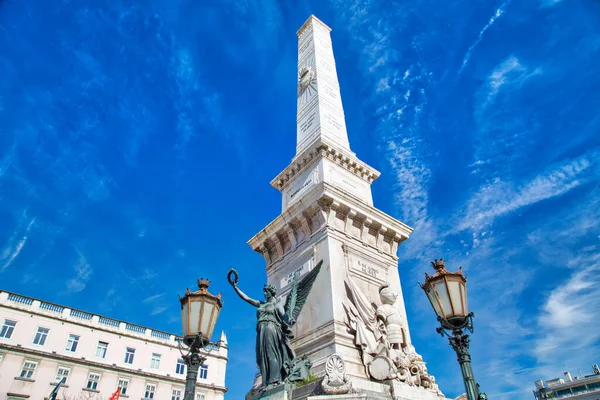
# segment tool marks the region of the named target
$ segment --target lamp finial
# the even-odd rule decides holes
[[[207,290],[210,284],[210,280],[202,278],[197,280],[197,283],[201,293],[205,294],[209,292]]]
[[[436,271],[439,272],[445,272],[445,264],[443,259],[435,259],[431,264]]]

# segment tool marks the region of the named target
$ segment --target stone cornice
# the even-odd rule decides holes
[[[332,29],[314,15],[311,15],[305,22],[297,32],[297,36],[299,37],[303,34],[304,30],[308,28],[311,24],[311,22],[315,22],[323,27],[324,27],[329,33]]]
[[[299,245],[309,240],[312,235],[324,228],[331,229],[341,233],[360,242],[364,245],[374,247],[381,253],[392,257],[397,260],[396,254],[399,245],[402,241],[406,240],[412,231],[410,227],[379,210],[362,202],[358,202],[352,197],[334,186],[321,182],[304,195],[305,196],[289,207],[278,217],[247,242],[256,251],[263,255],[267,263],[267,269],[280,260],[288,253],[295,250]]]
[[[76,358],[54,353],[50,353],[38,350],[22,347],[18,345],[13,345],[0,343],[0,349],[11,351],[43,359],[52,359],[69,363],[78,364],[82,364],[86,366],[101,369],[108,370],[127,375],[132,375],[141,376],[153,379],[172,382],[179,384],[185,385],[185,378],[179,379],[175,377],[168,376],[150,373],[139,370],[135,370],[122,367],[115,365],[104,364],[84,358]],[[212,384],[204,384],[201,382],[197,382],[196,387],[215,390],[223,392],[227,392],[228,388]]]
[[[294,158],[290,164],[269,183],[282,192],[295,177],[301,174],[314,164],[323,158],[327,158],[356,176],[370,184],[380,176],[380,172],[361,161],[355,155],[339,150],[323,141],[318,141],[305,150],[299,155]]]

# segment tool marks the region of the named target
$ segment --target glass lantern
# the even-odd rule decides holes
[[[462,267],[456,272],[448,272],[445,268],[444,261],[442,259],[433,261],[432,265],[437,272],[431,277],[426,272],[426,282],[420,286],[425,292],[433,308],[439,319],[447,321],[450,325],[458,327],[463,324],[469,315],[468,308],[466,288],[466,278],[462,273]]]
[[[198,284],[199,290],[194,292],[187,289],[184,297],[180,297],[182,320],[183,340],[186,345],[190,346],[196,339],[200,339],[200,346],[203,347],[209,343],[222,306],[221,295],[215,296],[208,292],[210,281],[206,279],[199,279]]]

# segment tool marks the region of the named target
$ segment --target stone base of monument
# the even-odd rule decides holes
[[[246,395],[245,400],[292,400],[292,395],[295,385],[291,384],[284,384],[273,388],[265,390],[256,391],[252,391]]]
[[[421,387],[410,386],[399,382],[377,382],[354,378],[352,381],[352,390],[344,394],[325,394],[322,388],[321,381],[313,382],[309,384],[298,387],[293,384],[282,385],[275,388],[264,391],[250,393],[246,396],[246,400],[357,400],[361,399],[378,400],[448,400],[439,397],[434,393]]]
[[[410,386],[400,382],[394,381],[390,383],[391,387],[391,395],[393,400],[448,400],[440,397],[435,393],[422,387]]]
[[[308,397],[307,400],[354,400],[371,399],[366,395],[368,394],[343,394],[339,395],[320,395]]]

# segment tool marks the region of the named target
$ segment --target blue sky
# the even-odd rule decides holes
[[[297,30],[312,12],[330,26],[352,150],[383,174],[372,186],[376,206],[416,229],[399,250],[399,266],[414,344],[448,397],[463,393],[458,365],[447,341],[435,334],[436,319],[418,285],[433,258],[444,257],[451,268],[463,267],[469,278],[470,307],[477,314],[471,346],[476,377],[492,399],[530,398],[534,380],[559,376],[565,370],[590,372],[600,353],[600,259],[599,242],[600,77],[600,3],[592,0],[453,1],[227,1],[148,0],[143,2],[55,1],[0,1],[0,284],[5,289],[173,332],[181,330],[177,297],[200,276],[213,279],[212,292],[224,291],[225,305],[218,325],[229,337],[228,399],[242,399],[254,377],[254,311],[237,298],[224,279],[228,268],[238,268],[241,286],[257,297],[266,278],[263,260],[245,242],[279,214],[281,198],[268,183],[289,163],[295,152]]]

